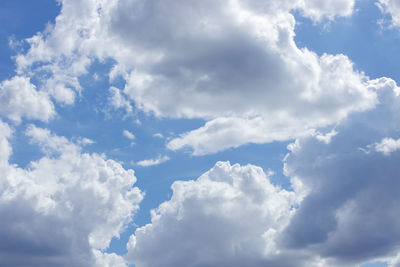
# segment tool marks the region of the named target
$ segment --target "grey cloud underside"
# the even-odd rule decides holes
[[[398,96],[398,87],[393,91],[393,84],[382,81],[383,87],[378,91],[380,103],[375,110],[354,115],[336,129],[340,133],[328,144],[319,143],[315,138],[307,138],[300,140],[293,146],[292,151],[286,159],[286,170],[288,175],[295,176],[302,180],[305,186],[313,189],[302,203],[298,211],[291,221],[283,236],[284,244],[294,248],[302,248],[307,247],[325,257],[331,257],[339,262],[349,262],[354,264],[363,260],[396,254],[400,245],[399,226],[399,218],[400,210],[398,204],[400,200],[397,192],[400,185],[399,153],[395,151],[388,155],[379,150],[367,151],[366,147],[388,137],[397,139],[400,135],[399,128],[399,115],[400,104]]]

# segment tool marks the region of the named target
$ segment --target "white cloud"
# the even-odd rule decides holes
[[[123,94],[122,95],[120,91],[118,88],[114,87],[110,87],[109,92],[110,90],[111,96],[109,97],[109,101],[112,107],[116,109],[125,109],[125,112],[128,114],[132,112],[134,110],[133,109],[130,103]]]
[[[124,136],[130,140],[134,140],[135,139],[135,135],[129,131],[128,130],[124,130],[123,133]]]
[[[137,181],[132,170],[126,170],[117,162],[106,159],[104,155],[82,153],[80,147],[70,142],[66,138],[57,136],[45,129],[38,128],[32,125],[28,127],[26,134],[31,138],[31,142],[36,144],[47,154],[39,160],[31,162],[27,169],[19,168],[15,165],[9,165],[7,161],[11,151],[7,138],[11,137],[10,129],[6,124],[0,122],[0,154],[2,178],[0,182],[0,223],[1,249],[0,256],[3,264],[16,266],[126,266],[122,258],[116,255],[101,252],[109,246],[112,237],[118,237],[120,233],[131,220],[143,195],[137,187],[131,187]]]
[[[0,120],[0,168],[5,168],[8,164],[8,160],[12,152],[12,150],[11,146],[8,141],[8,140],[11,136],[12,132],[11,128],[5,123]]]
[[[368,149],[364,151],[368,152],[366,153],[371,153],[371,150],[376,150],[374,151],[380,152],[387,156],[388,156],[392,153],[400,149],[400,139],[394,140],[396,139],[385,137],[387,138],[383,138],[380,142],[377,142],[373,144],[367,146]]]
[[[186,146],[194,148],[194,154],[206,154],[251,142],[259,143],[294,138],[311,129],[336,123],[352,112],[365,110],[373,107],[376,102],[375,93],[367,88],[367,76],[354,70],[352,62],[343,55],[324,55],[320,57],[306,49],[299,49],[293,41],[295,20],[288,12],[282,12],[260,14],[237,4],[218,5],[211,7],[204,3],[204,13],[199,13],[184,4],[171,6],[166,9],[160,4],[154,4],[155,11],[151,10],[143,19],[160,36],[164,36],[162,42],[136,33],[138,39],[128,40],[138,46],[149,47],[148,52],[153,51],[150,55],[160,54],[159,58],[138,63],[135,71],[131,73],[125,90],[142,110],[154,113],[159,116],[203,118],[208,121],[204,127],[182,135],[182,140],[174,140],[168,147],[176,149]],[[199,30],[190,30],[184,21],[187,10],[192,10],[191,27]],[[119,25],[130,23],[120,16],[118,26],[122,34],[127,34],[130,29]],[[227,134],[238,137],[229,144],[227,140],[221,144],[219,137]],[[177,16],[161,16],[166,19],[159,22],[155,13],[172,12]],[[222,127],[227,120],[233,121],[234,126]],[[130,22],[138,25],[143,21],[139,18]],[[182,51],[181,46],[193,48]],[[130,21],[127,13],[125,19]]]
[[[155,133],[153,136],[153,137],[162,139],[163,138],[164,138],[163,134],[159,133]]]
[[[320,57],[308,49],[299,49],[294,42],[295,19],[289,12],[297,10],[317,22],[324,18],[333,19],[337,16],[349,16],[353,13],[354,0],[326,1],[319,0],[285,1],[233,0],[216,1],[187,1],[175,0],[166,5],[164,1],[156,0],[146,1],[140,0],[102,1],[62,1],[62,11],[53,26],[49,26],[46,32],[38,34],[28,40],[31,46],[27,54],[17,56],[18,73],[50,73],[42,87],[58,88],[49,84],[53,80],[77,91],[81,90],[79,83],[75,78],[85,73],[93,60],[111,59],[116,63],[110,73],[111,81],[120,75],[127,81],[123,92],[134,101],[137,108],[161,117],[186,118],[202,118],[214,124],[225,118],[238,121],[235,127],[241,125],[244,132],[254,125],[253,117],[260,117],[264,124],[260,126],[266,135],[263,139],[250,134],[225,146],[204,149],[201,153],[207,153],[250,142],[270,142],[279,132],[289,139],[297,136],[305,130],[332,124],[344,118],[351,112],[365,110],[375,105],[375,93],[366,88],[367,77],[354,69],[351,61],[343,55],[324,55]],[[111,104],[117,108],[124,108],[129,113],[133,108],[116,87],[111,89]],[[196,150],[199,145],[182,141],[183,146],[191,146]],[[57,100],[56,94],[47,89]],[[40,61],[38,69],[33,66]]]
[[[78,144],[82,146],[90,145],[95,143],[96,142],[88,138],[78,138],[77,141]]]
[[[293,122],[296,126],[292,125],[288,120],[283,121],[279,120],[273,121],[265,120],[261,117],[257,117],[249,119],[233,117],[221,117],[210,121],[200,128],[184,134],[168,142],[167,147],[172,150],[177,150],[186,147],[191,147],[193,150],[193,155],[201,155],[219,152],[231,147],[237,147],[248,142],[257,143],[263,143],[275,141],[282,141],[298,137],[306,134],[309,130],[299,122]],[[288,125],[294,127],[289,130]]]
[[[136,162],[136,166],[137,165],[144,167],[148,167],[151,166],[158,165],[167,161],[171,159],[169,157],[165,155],[163,156],[159,155],[158,157],[153,159],[149,159],[143,160]]]
[[[17,123],[21,122],[22,117],[29,119],[36,119],[44,121],[47,121],[55,115],[54,107],[47,94],[36,90],[35,86],[31,83],[29,78],[21,76],[16,76],[11,79],[2,81],[0,85],[0,114],[12,120]]]
[[[400,27],[400,1],[396,0],[379,0],[379,1],[375,3],[377,4],[383,14],[387,14],[391,17],[390,24],[393,27]]]
[[[328,0],[324,1],[320,0],[307,0],[302,2],[302,6],[301,4],[302,11],[304,15],[316,21],[320,21],[323,17],[327,17],[327,18],[332,20],[337,16],[351,16],[354,10],[355,0]]]
[[[317,266],[314,258],[300,251],[295,251],[288,257],[287,251],[281,251],[277,243],[277,238],[289,221],[294,211],[294,206],[298,204],[300,200],[295,192],[289,192],[273,186],[261,168],[250,165],[245,166],[231,165],[227,162],[218,162],[213,168],[194,181],[176,181],[172,186],[173,194],[171,200],[163,203],[151,213],[151,223],[136,230],[135,235],[130,238],[127,258],[138,267],[179,266]]]

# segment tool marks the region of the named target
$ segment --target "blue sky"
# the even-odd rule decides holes
[[[214,2],[141,0],[115,0],[7,1],[0,2],[0,168],[2,172],[0,213],[5,222],[0,223],[0,266],[325,266],[400,266],[400,256],[398,176],[400,155],[399,80],[400,3],[394,0],[288,1],[239,0]]]

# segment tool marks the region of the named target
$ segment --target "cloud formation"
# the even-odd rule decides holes
[[[11,79],[2,81],[0,85],[0,115],[1,115],[17,123],[20,123],[22,118],[31,119],[35,119],[43,121],[47,121],[55,115],[54,107],[49,97],[46,93],[36,90],[35,86],[31,83],[29,78],[22,76],[16,76]]]
[[[27,128],[26,134],[46,155],[37,161],[32,161],[26,170],[7,163],[12,151],[7,138],[11,138],[12,131],[7,124],[0,122],[0,167],[2,175],[0,182],[0,241],[0,252],[1,264],[17,266],[126,266],[120,256],[101,252],[109,246],[112,237],[117,237],[131,219],[144,195],[137,187],[133,187],[136,179],[132,170],[126,170],[117,162],[106,159],[104,155],[82,153],[80,147],[72,143],[65,138],[54,135],[48,130],[36,127],[32,125]]]
[[[398,188],[399,159],[400,155],[395,147],[397,143],[390,141],[399,139],[399,88],[391,79],[380,79],[375,81],[379,97],[380,104],[374,110],[350,116],[348,120],[336,127],[337,135],[333,137],[330,143],[321,142],[315,137],[301,138],[289,147],[291,151],[285,161],[286,174],[301,180],[310,191],[309,195],[303,201],[284,234],[283,241],[291,248],[306,248],[324,257],[329,258],[340,266],[359,264],[366,261],[379,258],[383,259],[395,255],[400,244],[398,210],[397,204],[400,200],[395,188]],[[369,150],[362,149],[369,146]]]
[[[168,145],[172,150],[188,146],[194,149],[194,154],[211,153],[250,142],[260,143],[292,139],[300,136],[311,129],[336,123],[351,113],[372,108],[376,103],[376,94],[365,85],[369,77],[354,69],[352,61],[343,55],[317,55],[306,48],[299,49],[294,42],[295,19],[290,12],[296,10],[316,22],[341,16],[350,16],[353,12],[354,0],[326,1],[316,0],[286,1],[230,0],[218,1],[170,1],[167,5],[164,1],[122,0],[92,1],[64,0],[62,4],[62,10],[54,25],[49,26],[47,30],[29,39],[30,48],[26,54],[16,56],[17,73],[29,73],[39,78],[41,91],[45,91],[60,103],[72,103],[72,98],[67,96],[82,89],[76,77],[86,73],[94,61],[104,62],[110,60],[115,63],[110,72],[111,82],[120,75],[126,82],[124,93],[129,96],[137,108],[160,117],[181,118],[201,118],[207,121],[204,127],[182,135]],[[245,135],[221,146],[210,147],[222,133],[227,131],[244,131]],[[112,87],[112,106],[125,108],[128,113],[132,108],[129,103],[116,88]],[[224,128],[224,120],[234,121],[234,128]],[[265,132],[262,138],[251,133],[257,131]],[[193,139],[206,141],[213,138],[209,143],[198,144]],[[190,137],[200,133],[207,135],[199,139]]]
[[[229,162],[218,162],[213,168],[194,181],[177,181],[172,186],[173,194],[171,200],[163,203],[152,213],[151,223],[136,230],[136,234],[129,239],[127,258],[138,267],[204,266],[307,266],[305,262],[312,263],[312,257],[305,259],[303,254],[294,252],[289,258],[276,247],[276,238],[287,224],[294,211],[294,207],[300,200],[294,192],[289,192],[273,186],[261,168],[252,165],[242,166],[236,164],[231,166]]]
[[[379,149],[370,150],[360,149],[376,143],[375,149],[382,146],[381,140],[397,140],[399,136],[400,108],[399,95],[400,89],[393,80],[383,78],[369,82],[378,95],[379,103],[375,109],[351,115],[326,135],[314,132],[298,139],[288,147],[290,151],[284,160],[286,173],[290,178],[293,191],[287,191],[271,184],[269,180],[270,173],[266,175],[260,167],[232,165],[227,162],[219,162],[209,171],[194,181],[177,181],[172,185],[173,196],[152,212],[151,223],[136,230],[129,243],[127,259],[138,267],[155,266],[344,266],[358,266],[368,262],[380,260],[386,261],[392,266],[396,266],[398,248],[400,244],[398,179],[400,152],[394,149],[385,154]]]

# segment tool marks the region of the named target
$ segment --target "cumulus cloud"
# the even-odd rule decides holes
[[[398,137],[400,106],[398,88],[391,79],[379,79],[373,83],[378,92],[380,104],[373,110],[366,112],[352,115],[344,122],[336,128],[338,134],[332,138],[330,143],[319,142],[315,137],[301,138],[289,147],[291,151],[285,161],[285,170],[287,175],[299,178],[310,191],[309,195],[305,198],[282,236],[282,240],[289,247],[307,249],[326,258],[330,258],[340,266],[354,265],[371,260],[394,256],[400,244],[399,227],[400,226],[398,204],[400,200],[397,190],[400,184],[398,179],[400,154],[396,148]],[[367,154],[361,149],[370,145],[374,144]],[[391,135],[393,139],[386,138]]]
[[[1,115],[10,119],[17,123],[21,122],[22,117],[29,119],[35,119],[45,121],[47,121],[55,115],[54,107],[47,94],[36,90],[35,86],[31,83],[29,78],[22,76],[16,76],[11,79],[2,81],[0,85],[0,113]]]
[[[294,253],[289,257],[277,247],[276,238],[287,224],[294,211],[294,205],[298,204],[300,200],[297,194],[273,186],[261,168],[252,165],[242,166],[236,164],[231,166],[229,162],[218,162],[213,168],[194,181],[176,181],[172,186],[173,194],[171,200],[163,203],[156,209],[152,211],[151,223],[136,230],[135,235],[131,236],[128,246],[128,253],[127,258],[138,267],[179,266],[316,266],[316,259],[299,251]]]
[[[390,17],[390,22],[389,22],[392,27],[400,27],[400,1],[396,0],[379,0],[376,4],[380,9],[383,14],[388,14]]]
[[[158,157],[151,159],[142,160],[137,162],[136,161],[136,165],[142,166],[143,167],[147,167],[151,166],[158,165],[167,161],[171,159],[169,157],[165,155],[163,156],[159,155]]]
[[[319,56],[305,48],[299,50],[294,41],[295,20],[290,12],[295,10],[317,22],[324,18],[333,19],[337,16],[349,16],[353,13],[354,0],[327,1],[315,0],[291,1],[226,0],[222,1],[172,1],[167,4],[159,0],[144,1],[140,0],[75,1],[64,0],[61,13],[57,18],[55,25],[29,39],[30,48],[28,52],[17,57],[18,73],[45,73],[42,88],[58,88],[55,84],[50,86],[52,80],[65,85],[60,87],[81,90],[77,77],[85,73],[94,60],[102,62],[110,58],[115,64],[110,73],[111,81],[120,75],[126,82],[124,93],[129,96],[137,108],[160,117],[187,118],[202,118],[215,126],[226,118],[235,121],[234,131],[240,128],[244,132],[255,125],[266,135],[262,138],[249,133],[221,147],[197,148],[208,144],[197,144],[189,141],[191,135],[207,131],[208,124],[196,132],[184,134],[187,138],[170,145],[174,150],[184,146],[192,147],[196,154],[213,152],[251,142],[267,142],[297,137],[307,130],[336,123],[352,112],[365,110],[375,105],[375,93],[368,90],[365,84],[367,77],[353,68],[352,62],[345,55],[327,55]],[[110,100],[114,107],[132,110],[130,104],[116,88],[111,88],[112,96]],[[202,140],[212,139],[214,134],[206,133]],[[43,89],[48,91],[57,99],[56,94],[49,89]],[[253,118],[260,118],[255,124]],[[284,133],[279,139],[277,133]]]
[[[8,164],[8,159],[11,154],[11,148],[8,140],[11,136],[11,129],[4,123],[0,121],[0,165],[2,176],[0,183],[0,253],[1,263],[10,266],[126,266],[121,256],[101,252],[108,247],[112,237],[118,237],[120,233],[131,220],[143,196],[140,190],[133,186],[136,181],[133,171],[124,169],[120,164],[112,160],[106,159],[104,155],[82,153],[79,146],[70,142],[66,138],[57,136],[46,129],[38,128],[32,125],[27,128],[26,135],[30,138],[32,143],[38,145],[45,154],[41,159],[31,162],[28,168],[24,169]]]

